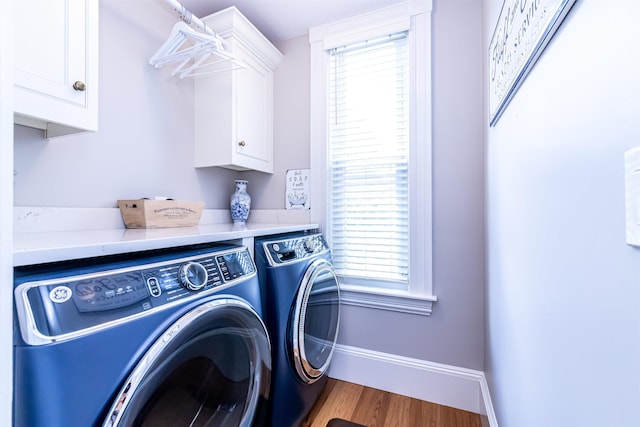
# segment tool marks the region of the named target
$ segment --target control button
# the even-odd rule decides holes
[[[189,290],[196,291],[201,289],[207,284],[208,274],[206,268],[202,264],[195,262],[189,262],[184,264],[179,268],[178,279],[181,285]]]
[[[280,247],[279,244],[275,243],[274,243],[272,247],[275,252],[279,252],[280,251]]]
[[[161,295],[161,287],[160,287],[158,279],[154,277],[150,277],[147,281],[147,285],[151,294],[153,297],[157,297]]]

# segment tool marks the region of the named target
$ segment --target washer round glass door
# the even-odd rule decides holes
[[[125,383],[110,410],[103,426],[151,426],[155,427],[172,426],[250,426],[263,415],[269,391],[271,371],[270,341],[265,327],[259,316],[246,302],[233,298],[222,298],[204,303],[189,311],[169,327],[155,342],[138,363]]]
[[[312,383],[321,378],[328,368],[337,340],[340,312],[339,284],[333,267],[327,260],[320,259],[313,262],[306,271],[298,290],[291,327],[292,345],[293,358],[296,371],[301,379],[307,383]]]

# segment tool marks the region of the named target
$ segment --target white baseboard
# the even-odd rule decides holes
[[[483,419],[483,425],[498,427],[484,372],[442,364],[343,345],[336,345],[328,375],[333,378],[419,399],[480,414]]]

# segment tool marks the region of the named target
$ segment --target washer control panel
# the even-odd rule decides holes
[[[68,281],[65,285],[72,290],[72,299],[78,311],[85,312],[103,311],[130,305],[136,302],[149,299],[141,308],[146,309],[175,301],[192,295],[197,292],[207,291],[233,282],[256,271],[247,249],[216,254],[212,254],[157,264],[141,266],[131,271],[118,271],[106,272],[97,276]]]
[[[267,255],[270,265],[275,266],[303,259],[328,251],[329,247],[321,233],[305,236],[273,241],[268,241],[263,243],[264,250]]]
[[[28,280],[18,285],[14,291],[18,316],[21,323],[32,323],[26,328],[48,337],[56,337],[106,323],[119,321],[125,318],[182,301],[203,297],[207,294],[223,290],[256,275],[256,268],[246,247],[233,247],[229,249],[194,254],[188,253],[158,262],[142,262],[134,266],[110,269],[86,274],[70,274],[66,276],[48,279]]]

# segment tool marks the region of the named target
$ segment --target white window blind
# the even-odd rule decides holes
[[[409,65],[407,31],[377,39],[329,50],[329,108],[328,163],[329,169],[328,224],[330,229],[334,267],[339,275],[348,279],[351,283],[375,286],[377,281],[387,288],[407,289],[409,276],[409,176],[410,118]]]

